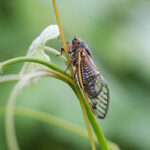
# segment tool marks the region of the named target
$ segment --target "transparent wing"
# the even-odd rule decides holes
[[[100,75],[100,74],[91,57],[91,56],[88,55],[81,58],[80,66],[80,70],[82,79],[82,84],[83,82],[84,89],[87,94],[89,98],[89,102],[91,106],[92,110],[96,117],[101,118],[105,118],[105,117],[107,113],[109,102],[109,90],[107,84],[102,75]],[[81,86],[81,83],[80,84]]]

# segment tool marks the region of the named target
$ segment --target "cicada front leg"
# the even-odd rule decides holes
[[[77,67],[76,68],[74,72],[73,78],[75,82],[76,80],[76,75],[78,70],[78,66],[77,63],[74,63],[74,60],[71,60],[70,64],[68,65],[64,72],[65,74],[66,72],[73,63],[73,66]]]
[[[67,46],[68,53],[71,53],[72,51],[72,44],[70,42],[66,42]],[[58,56],[62,56],[64,52],[64,47],[65,46],[61,47],[61,54],[55,55]]]
[[[73,63],[72,59],[69,65],[68,65],[64,72],[65,74],[69,68]]]

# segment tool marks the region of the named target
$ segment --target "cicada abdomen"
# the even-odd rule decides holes
[[[91,106],[91,108],[96,117],[101,118],[101,119],[105,118],[105,117],[107,113],[109,101],[109,92],[106,81],[104,79],[100,73],[99,72],[92,59],[90,55],[87,54],[85,50],[82,49],[80,62],[80,66],[77,68],[81,70],[79,72],[82,74],[78,74],[78,80],[79,78],[80,75],[82,80],[82,81],[79,80],[80,81],[78,82],[83,82],[79,85],[83,84],[83,87],[89,98],[89,102]],[[82,52],[85,51],[84,53]]]

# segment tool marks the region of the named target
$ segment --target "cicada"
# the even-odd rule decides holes
[[[102,75],[99,72],[94,62],[93,61],[91,52],[87,45],[81,39],[77,38],[73,38],[72,43],[69,42],[68,45],[68,51],[70,55],[70,58],[71,62],[69,65],[66,70],[67,70],[72,63],[75,68],[76,68],[74,72],[74,77],[77,73],[78,80],[81,88],[84,90],[88,97],[88,103],[92,111],[95,115],[97,117],[102,119],[106,116],[109,104],[109,90],[106,82]],[[64,49],[62,48],[61,54]]]

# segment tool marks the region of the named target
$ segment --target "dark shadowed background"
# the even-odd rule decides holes
[[[98,120],[106,137],[112,141],[116,142],[120,146],[122,150],[150,150],[150,1],[146,0],[128,0],[124,1],[120,0],[71,0],[57,0],[58,7],[65,35],[68,41],[72,39],[75,35],[85,41],[93,53],[93,58],[101,73],[107,81],[110,89],[110,108],[106,120]],[[56,22],[51,0],[0,0],[0,62],[15,57],[25,55],[31,43],[41,32],[44,28],[51,24],[56,24]],[[17,105],[38,110],[52,114],[82,127],[86,127],[84,121],[80,106],[78,101],[72,90],[64,83],[55,79],[49,78],[43,78],[36,84],[24,89],[18,99]],[[21,150],[45,150],[49,149],[58,150],[74,150],[79,149],[86,150],[91,148],[88,140],[63,130],[31,119],[20,117],[16,117],[16,128],[17,136]],[[6,105],[10,93],[16,82],[0,83],[0,108]],[[4,121],[4,116],[0,115],[0,150],[7,150],[7,146],[5,138]],[[23,64],[18,64],[10,67],[5,70],[4,74],[17,73],[21,68]],[[61,44],[59,39],[48,43],[52,47],[60,50]],[[52,62],[56,63],[65,69],[65,67],[57,57],[50,55]]]

